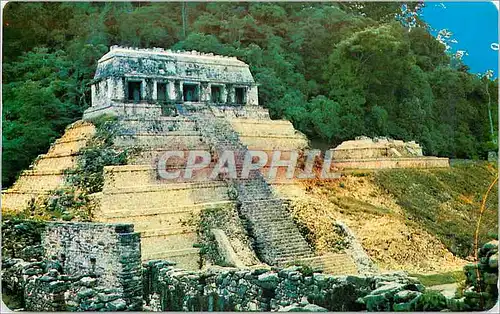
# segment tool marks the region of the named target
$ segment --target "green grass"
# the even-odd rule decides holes
[[[426,275],[418,274],[409,274],[412,276],[417,278],[426,287],[445,284],[458,283],[466,279],[464,272],[460,270],[461,271],[455,271],[443,273]]]
[[[473,163],[474,164],[460,165],[444,169],[395,169],[380,171],[374,174],[375,180],[381,187],[394,196],[398,204],[404,209],[408,223],[416,224],[435,236],[453,253],[463,258],[473,254],[474,233],[482,198],[491,182],[494,180],[497,169],[496,165],[483,162]],[[491,240],[492,235],[498,228],[498,187],[494,186],[487,200],[487,209],[484,214],[480,231],[480,244]]]
[[[352,197],[340,197],[333,202],[344,210],[340,212],[347,212],[353,214],[357,212],[361,212],[374,215],[384,216],[392,214],[391,210],[387,208],[379,206],[376,206],[372,204],[356,199]]]

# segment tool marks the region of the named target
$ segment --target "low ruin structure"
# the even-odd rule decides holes
[[[406,142],[383,137],[378,137],[372,138],[364,136],[360,136],[352,140],[345,141],[333,149],[332,156],[334,166],[339,169],[372,169],[395,168],[418,168],[449,167],[449,159],[428,156],[424,156],[421,146],[414,141]]]

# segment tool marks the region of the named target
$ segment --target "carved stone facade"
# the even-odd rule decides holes
[[[106,113],[116,115],[137,115],[160,116],[164,105],[188,105],[196,107],[203,107],[207,105],[236,107],[258,105],[258,96],[257,86],[250,72],[248,65],[233,57],[218,56],[211,54],[205,54],[194,51],[190,52],[179,52],[156,48],[148,49],[128,48],[113,46],[98,62],[96,73],[91,86],[92,98],[92,107],[86,110],[83,118],[89,118]]]

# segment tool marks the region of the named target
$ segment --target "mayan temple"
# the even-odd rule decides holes
[[[30,170],[25,170],[15,184],[2,195],[3,208],[22,210],[40,196],[65,185],[64,172],[74,167],[79,151],[96,132],[90,121],[100,116],[114,116],[118,118],[120,132],[113,142],[114,147],[135,149],[139,152],[124,165],[104,167],[104,188],[93,196],[98,201],[92,221],[111,223],[132,223],[141,236],[141,248],[142,260],[165,259],[177,262],[181,268],[198,270],[201,266],[196,227],[187,223],[208,208],[224,208],[238,218],[239,237],[220,233],[218,239],[234,257],[234,263],[242,267],[258,264],[280,265],[299,260],[332,273],[358,273],[355,259],[346,253],[317,256],[298,230],[285,207],[293,194],[293,180],[268,183],[258,170],[247,179],[216,178],[212,180],[163,182],[157,178],[154,160],[165,151],[180,150],[208,150],[217,153],[227,150],[243,152],[249,149],[258,149],[270,153],[275,149],[284,152],[308,148],[308,139],[285,120],[270,120],[268,110],[258,105],[258,89],[247,64],[234,58],[191,52],[176,52],[160,49],[144,49],[112,47],[99,61],[92,85],[92,106],[85,111],[83,119],[69,126],[61,139],[57,140],[46,154],[39,157]]]

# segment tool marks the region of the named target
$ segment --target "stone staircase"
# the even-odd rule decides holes
[[[237,190],[237,200],[240,205],[239,211],[242,219],[251,233],[254,240],[254,247],[257,254],[262,261],[272,265],[279,265],[291,261],[313,257],[313,252],[298,230],[285,208],[285,204],[275,196],[271,188],[258,170],[254,170],[250,174],[248,179],[224,179]],[[198,128],[213,151],[219,154],[224,151],[234,151],[237,171],[241,170],[243,161],[247,148],[240,141],[237,133],[226,119],[203,114],[196,114],[191,117],[198,124]]]

